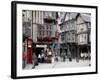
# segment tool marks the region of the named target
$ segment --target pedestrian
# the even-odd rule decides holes
[[[69,50],[68,55],[69,61],[72,61],[72,57],[70,52]]]
[[[47,60],[47,50],[45,50],[44,53],[44,62],[48,61]]]
[[[86,52],[84,53],[85,59],[87,59],[88,55]]]
[[[44,51],[42,49],[41,54],[41,61],[43,64],[44,60]]]
[[[35,53],[33,52],[32,58],[32,62],[33,66],[32,69],[35,68]]]
[[[41,62],[41,55],[39,53],[38,58],[38,62]]]
[[[23,68],[25,68],[26,64],[26,53],[24,51],[23,56]]]
[[[52,54],[51,50],[49,50],[47,56],[48,54],[48,61],[46,62],[51,63],[52,63]]]
[[[83,53],[83,62],[85,59],[85,53]]]
[[[59,62],[57,61],[59,61],[57,54],[57,52],[55,52],[55,61]]]
[[[65,55],[66,57],[66,55],[64,50],[62,50],[62,57],[64,62],[66,58]]]
[[[25,40],[23,43],[23,56],[22,54],[23,60],[23,68],[25,68],[26,64],[26,59],[27,55],[26,57],[25,45]]]
[[[33,67],[31,68],[35,68],[36,65],[38,65],[37,55],[36,57],[35,52],[33,52],[33,61],[32,59]]]
[[[81,57],[84,61],[84,55],[81,51]]]
[[[41,60],[43,64],[44,62],[44,53],[41,54]]]

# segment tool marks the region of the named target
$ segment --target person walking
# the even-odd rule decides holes
[[[26,53],[24,51],[23,56],[23,68],[25,68],[26,64]]]
[[[32,66],[33,70],[37,64],[37,60],[38,62],[37,57],[35,54],[35,52],[33,52],[33,61],[32,59],[33,67]]]
[[[70,63],[72,60],[72,58],[71,53],[72,52],[68,51],[68,56]]]
[[[41,62],[44,63],[44,51],[42,49],[41,54]]]
[[[65,62],[66,56],[65,51],[63,49],[62,54],[63,62]]]
[[[52,63],[52,53],[50,49],[48,52],[48,62],[47,60],[48,63]]]

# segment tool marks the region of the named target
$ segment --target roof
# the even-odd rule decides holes
[[[89,14],[80,14],[80,15],[85,22],[91,22],[91,15]]]
[[[68,20],[65,19],[64,22],[60,23],[60,25],[61,25],[69,21],[71,21],[77,19],[78,16],[81,16],[84,21],[87,22],[91,22],[91,15],[86,13],[82,13],[70,12],[70,19]],[[67,16],[68,16],[68,15],[67,14]]]
[[[75,19],[78,13],[73,12],[71,13],[70,14],[71,18],[74,19]]]

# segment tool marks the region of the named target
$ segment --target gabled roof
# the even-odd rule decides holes
[[[91,22],[91,15],[90,14],[82,13],[70,12],[70,18],[72,18],[66,21],[65,19],[60,25],[61,25],[66,22],[68,22],[68,21],[77,19],[80,15],[82,19],[86,22]],[[68,16],[67,14],[66,16]]]
[[[65,17],[64,20],[64,21],[73,20],[71,19],[76,19],[76,17],[78,13],[74,12],[66,12],[65,16],[63,17]]]
[[[91,15],[89,14],[80,14],[80,15],[85,22],[91,22]]]
[[[91,22],[91,15],[90,14],[82,13],[78,13],[77,17],[76,18],[77,20],[78,16],[82,16],[80,17],[86,22]]]
[[[70,14],[71,18],[74,19],[75,19],[78,13],[73,12],[71,13]]]

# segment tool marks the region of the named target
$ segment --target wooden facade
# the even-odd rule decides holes
[[[67,12],[65,16],[63,17],[65,17],[63,21],[60,25],[61,27],[61,32],[62,30],[61,35],[61,42],[62,48],[64,48],[63,46],[65,45],[67,50],[67,54],[70,50],[70,54],[71,52],[73,59],[74,57],[78,58],[76,57],[80,58],[81,51],[82,52],[88,53],[87,54],[91,52],[91,38],[90,40],[91,36],[90,38],[91,32],[91,17],[90,19],[91,15],[89,14],[87,14],[83,13],[85,14],[79,13],[71,13]]]
[[[77,27],[77,41],[79,53],[79,59],[81,56],[81,54],[86,54],[88,58],[89,57],[91,57],[87,55],[90,55],[91,51],[91,38],[90,40],[91,32],[91,15],[89,14],[78,14],[77,17],[77,25],[76,23]]]
[[[65,48],[66,54],[68,54],[71,53],[72,57],[75,58],[76,57],[76,42],[77,42],[76,40],[78,39],[76,39],[76,15],[77,15],[77,13],[73,14],[73,13],[66,13],[66,15],[65,15],[65,19],[62,24],[59,25],[61,26],[61,30],[62,32],[61,32],[61,41],[62,41],[62,44],[61,44],[63,49],[63,45],[65,45],[67,47]],[[63,44],[63,45],[62,44]]]

